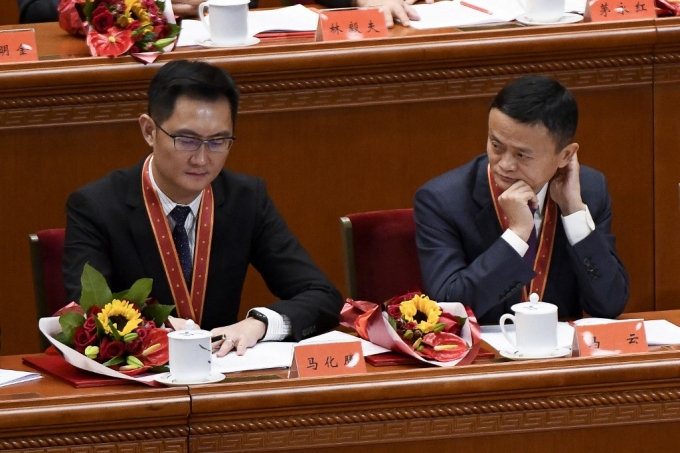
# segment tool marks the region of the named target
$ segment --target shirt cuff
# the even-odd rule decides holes
[[[566,235],[569,242],[572,246],[584,239],[595,230],[595,224],[586,204],[586,208],[587,209],[575,212],[567,216],[561,216]]]
[[[501,236],[522,258],[528,250],[529,245],[510,229],[507,229]]]
[[[268,323],[267,329],[264,337],[259,341],[280,341],[289,336],[292,330],[290,319],[286,316],[265,307],[257,307],[248,311],[247,318],[251,311],[254,310],[261,313],[267,317]]]

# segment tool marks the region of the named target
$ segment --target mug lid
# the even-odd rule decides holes
[[[210,332],[205,330],[179,330],[168,333],[168,338],[177,339],[200,339],[210,337]]]
[[[208,6],[236,6],[246,4],[250,3],[249,2],[249,0],[207,0]]]
[[[545,302],[523,302],[514,305],[510,308],[516,313],[539,314],[552,313],[557,311],[557,306],[553,304]]]

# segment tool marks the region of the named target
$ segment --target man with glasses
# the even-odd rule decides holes
[[[78,301],[81,290],[80,277],[86,262],[104,274],[113,292],[129,288],[138,278],[153,278],[152,296],[164,304],[175,304],[178,318],[191,319],[220,338],[214,345],[222,356],[234,348],[240,354],[260,340],[302,339],[335,327],[342,302],[340,294],[314,263],[290,231],[267,194],[264,182],[258,178],[230,172],[223,168],[235,139],[234,128],[239,96],[234,80],[223,70],[202,62],[174,61],[163,66],[154,77],[149,88],[149,112],[139,118],[142,135],[153,151],[135,167],[116,171],[76,191],[68,198],[64,270],[68,297]],[[272,293],[280,299],[267,308],[259,307],[250,311],[245,319],[237,322],[242,289],[249,263],[258,270]]]

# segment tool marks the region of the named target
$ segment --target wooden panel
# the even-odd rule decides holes
[[[19,24],[19,12],[16,0],[0,0],[1,5],[0,8],[0,25],[11,24]]]
[[[447,31],[427,34],[396,28],[392,39],[334,44],[300,41],[266,44],[232,51],[188,49],[162,56],[157,64],[143,66],[126,57],[117,59],[87,58],[83,41],[65,35],[52,24],[38,26],[41,63],[6,65],[0,73],[0,137],[1,143],[0,191],[6,195],[13,221],[0,223],[0,256],[13,258],[4,264],[0,292],[11,296],[12,303],[0,304],[4,354],[32,351],[37,349],[27,235],[39,229],[64,225],[63,204],[70,191],[116,168],[132,165],[147,152],[135,121],[144,110],[148,82],[162,62],[177,58],[201,58],[232,71],[243,94],[236,132],[239,138],[226,166],[264,178],[278,207],[310,253],[338,287],[344,290],[338,217],[353,212],[411,206],[414,192],[422,183],[484,152],[487,108],[492,97],[506,82],[526,73],[544,73],[557,78],[576,93],[582,116],[578,133],[582,162],[606,173],[613,199],[614,228],[620,253],[631,275],[631,300],[628,311],[654,310],[654,212],[650,202],[654,195],[654,82],[653,51],[657,36],[654,20],[629,23],[509,29],[463,33]],[[257,275],[249,275],[241,307],[245,309],[272,299]]]

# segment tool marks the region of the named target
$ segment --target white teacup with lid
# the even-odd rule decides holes
[[[249,0],[209,0],[200,4],[198,8],[198,13],[199,17],[210,34],[210,39],[214,45],[221,46],[240,46],[245,44],[248,37],[248,11]],[[205,14],[205,8],[209,8],[209,19]]]
[[[177,383],[197,383],[204,382],[209,379],[211,372],[211,360],[212,356],[211,343],[211,335],[209,331],[196,329],[195,323],[191,320],[186,320],[185,330],[177,330],[168,334],[169,346],[169,365],[171,380]]]
[[[537,294],[531,293],[529,302],[514,304],[511,308],[515,314],[504,314],[500,319],[500,327],[505,337],[516,349],[519,356],[548,356],[557,350],[557,335],[558,311],[557,306],[546,302],[539,302]],[[505,322],[510,319],[515,325],[515,340],[508,334]]]

